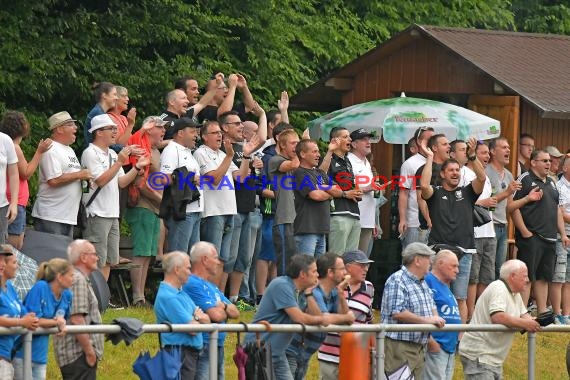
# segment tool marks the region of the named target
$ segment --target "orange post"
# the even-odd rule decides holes
[[[345,332],[341,334],[341,339],[339,363],[339,379],[348,380],[363,380],[370,379],[371,375],[371,349],[373,345],[373,337],[370,333],[356,332]]]

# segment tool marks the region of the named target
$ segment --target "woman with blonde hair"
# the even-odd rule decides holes
[[[129,109],[129,101],[130,101],[127,88],[120,86],[115,86],[117,95],[118,98],[114,107],[108,110],[107,114],[108,114],[118,127],[118,131],[116,139],[116,144],[127,145],[132,134],[136,119],[136,108],[133,107]],[[122,113],[128,110],[128,112],[125,117]]]
[[[66,320],[69,316],[72,294],[69,289],[73,282],[74,268],[66,259],[55,258],[41,264],[37,273],[37,281],[28,293],[24,301],[25,306],[29,312],[34,312],[39,321],[39,326],[45,328],[57,327],[61,334],[65,334]],[[32,342],[32,380],[44,380],[46,375],[48,352],[49,335],[34,335]],[[23,349],[21,348],[17,351],[13,361],[14,369],[14,380],[23,379]]]

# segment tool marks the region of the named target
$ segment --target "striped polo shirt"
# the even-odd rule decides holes
[[[350,289],[345,290],[345,296],[350,310],[354,313],[355,317],[354,324],[369,324],[372,320],[372,302],[374,295],[374,288],[371,282],[365,280],[355,292]],[[340,347],[340,335],[336,332],[329,332],[319,350],[318,355],[318,360],[331,363],[339,363]]]

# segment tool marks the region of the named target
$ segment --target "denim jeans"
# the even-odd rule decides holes
[[[32,380],[46,380],[47,364],[43,364],[32,362]],[[14,380],[23,380],[24,378],[23,371],[24,373],[24,363],[23,359],[19,358],[14,358],[12,362],[14,370]]]
[[[496,246],[495,269],[495,279],[499,279],[500,266],[506,261],[508,246],[508,230],[507,225],[504,225],[495,223],[494,227],[496,238]]]
[[[459,272],[455,280],[451,284],[451,290],[456,299],[461,300],[466,300],[470,274],[472,259],[472,253],[465,253],[459,261]]]
[[[232,234],[232,238],[230,250],[230,261],[234,261],[234,271],[244,273],[249,269],[253,252],[251,245],[251,237],[249,213],[239,213],[234,216],[234,224]]]
[[[203,349],[200,353],[198,358],[197,371],[196,375],[195,380],[209,380],[209,366],[210,362],[209,357],[209,346],[205,344]],[[224,380],[225,376],[224,363],[224,346],[218,346],[218,380]]]
[[[428,229],[422,229],[419,227],[409,227],[401,238],[402,240],[402,249],[406,249],[406,246],[414,242],[419,242],[427,244],[430,230]]]
[[[249,213],[250,228],[250,244],[253,250],[253,254],[250,263],[249,269],[244,273],[244,277],[239,292],[239,297],[251,300],[255,300],[256,296],[255,279],[255,263],[261,249],[261,234],[262,216],[258,208]]]
[[[232,240],[232,235],[234,215],[219,215],[217,216],[211,216],[202,218],[201,223],[201,232],[200,232],[202,240],[210,242],[215,246],[220,258],[224,263],[224,272],[227,273],[233,272],[234,262],[229,263],[230,255],[230,247]]]
[[[286,356],[284,352],[283,354],[277,357],[273,356],[272,358],[274,370],[275,378],[277,380],[294,380],[294,379]]]
[[[200,240],[200,227],[201,213],[197,212],[190,213],[187,213],[184,220],[176,221],[171,217],[165,222],[168,229],[168,251],[180,251],[189,253],[192,246]]]
[[[422,375],[422,379],[427,380],[452,380],[454,371],[455,361],[455,354],[446,352],[442,349],[436,353],[432,353],[426,350],[425,359],[425,364]]]
[[[297,252],[300,253],[318,257],[326,252],[326,234],[299,234],[295,236],[295,240],[297,247]]]
[[[303,380],[305,379],[309,364],[309,360],[305,360],[299,357],[299,355],[286,353],[286,355],[289,365],[290,370],[292,374],[294,380]]]

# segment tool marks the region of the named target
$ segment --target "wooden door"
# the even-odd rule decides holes
[[[515,177],[517,172],[518,140],[520,133],[520,100],[519,96],[504,96],[482,95],[470,95],[468,102],[468,107],[474,111],[488,116],[500,121],[501,125],[501,136],[506,137],[509,143],[511,149],[510,160],[508,168]],[[509,258],[513,250],[514,236],[514,225],[510,221],[508,227],[509,249]]]

